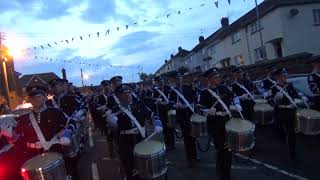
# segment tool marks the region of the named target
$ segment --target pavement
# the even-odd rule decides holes
[[[299,134],[297,136],[297,163],[290,162],[289,158],[287,145],[276,137],[272,126],[256,127],[256,143],[255,147],[252,151],[240,154],[234,152],[232,167],[232,180],[250,180],[252,179],[267,180],[271,179],[276,180],[290,180],[294,179],[307,180],[320,180],[319,166],[320,158],[320,136],[306,136]],[[124,178],[120,171],[121,162],[117,159],[111,159],[108,157],[106,137],[101,135],[99,131],[93,129],[93,125],[89,130],[89,140],[87,145],[86,152],[79,161],[78,166],[79,180],[123,180]],[[176,149],[166,153],[166,158],[170,163],[168,167],[168,180],[208,180],[217,179],[215,168],[215,150],[212,142],[208,152],[199,152],[200,161],[192,168],[188,168],[185,158],[183,139],[176,139]],[[207,140],[205,136],[204,138],[199,139],[200,144],[204,145]],[[163,176],[157,179],[165,179]]]

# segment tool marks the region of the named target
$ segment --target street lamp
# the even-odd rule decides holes
[[[10,108],[10,101],[9,92],[8,77],[6,65],[6,63],[8,60],[9,55],[8,53],[8,49],[4,48],[5,47],[0,47],[1,48],[0,51],[0,61],[2,64],[2,76],[4,88],[5,97],[8,105]]]

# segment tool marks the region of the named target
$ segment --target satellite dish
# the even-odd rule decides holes
[[[299,10],[295,8],[294,9],[290,9],[290,17],[293,17],[299,14]]]

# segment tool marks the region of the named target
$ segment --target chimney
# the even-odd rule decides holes
[[[223,28],[229,26],[229,18],[227,17],[223,17],[221,20],[221,24]]]
[[[68,79],[66,77],[66,71],[63,67],[62,70],[62,76],[64,80]]]
[[[165,64],[169,61],[165,60]]]
[[[179,47],[178,50],[178,52],[181,52],[182,51],[182,47]]]
[[[204,41],[204,37],[202,36],[200,36],[199,39],[199,43],[203,42]]]
[[[170,57],[172,58],[170,59],[174,58],[174,56],[172,53]]]

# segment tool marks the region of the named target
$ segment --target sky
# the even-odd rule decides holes
[[[214,3],[217,0],[0,0],[0,32],[5,32],[5,39],[3,43],[13,51],[16,71],[23,74],[53,72],[61,77],[61,69],[65,67],[67,74],[67,79],[76,85],[81,86],[81,68],[85,77],[84,85],[98,84],[105,79],[109,79],[116,75],[122,75],[125,82],[139,81],[138,72],[153,73],[162,66],[165,60],[170,59],[170,54],[177,54],[179,46],[190,51],[198,42],[199,36],[207,37],[221,27],[220,21],[221,17],[228,17],[231,23],[256,6],[253,0],[230,0],[230,6],[227,0],[219,0],[217,9]],[[258,0],[259,4],[263,0]]]

